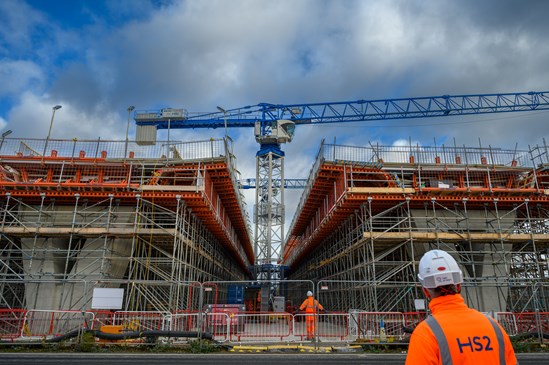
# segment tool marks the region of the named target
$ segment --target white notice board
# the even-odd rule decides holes
[[[122,309],[122,305],[124,292],[124,288],[94,288],[93,293],[91,309]]]

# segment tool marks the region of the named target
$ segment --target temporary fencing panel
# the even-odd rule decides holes
[[[421,321],[425,320],[427,316],[427,312],[405,312],[404,314],[403,312],[404,320],[404,324],[408,329],[412,329],[416,327]]]
[[[134,312],[132,311],[124,312],[115,312],[113,318],[113,325],[123,325],[124,330],[133,331],[160,330],[164,330],[164,321],[165,315],[160,312]]]
[[[20,336],[23,328],[24,320],[26,314],[26,310],[18,309],[0,309],[0,339],[12,339],[16,338]]]
[[[26,313],[21,337],[36,337],[57,336],[62,335],[77,329],[89,328],[92,324],[94,320],[94,314],[90,312],[74,311],[59,311],[37,310],[31,310]]]
[[[533,333],[540,334],[545,333],[549,333],[549,312],[531,312],[527,313],[515,313],[515,318],[517,329],[517,334]]]
[[[220,341],[227,341],[229,338],[229,334],[231,330],[237,331],[237,326],[231,326],[231,319],[228,313],[212,312],[214,313],[206,313],[204,330],[212,335],[215,340]]]
[[[327,340],[334,340],[334,341],[350,339],[349,336],[349,314],[345,313],[331,313],[327,314],[318,314],[319,320],[317,334],[318,337]]]
[[[349,314],[344,313],[322,314],[307,314],[306,313],[294,315],[293,330],[293,335],[301,339],[320,338],[327,340],[339,341],[349,339]],[[309,321],[309,326],[313,325],[312,329],[307,329],[307,321]],[[313,336],[308,332],[312,331]]]
[[[170,314],[164,317],[164,329],[177,332],[194,332],[197,334],[205,332],[204,327],[205,319],[203,313],[199,312],[179,312],[174,314]],[[186,338],[173,338],[170,340],[174,343],[182,342],[186,342],[189,340]]]
[[[392,342],[396,339],[400,339],[404,337],[405,318],[403,313],[397,312],[360,312],[357,314],[359,325],[359,338],[363,338],[367,340],[375,340]]]
[[[517,326],[515,314],[511,312],[500,312],[496,313],[495,318],[508,334],[508,335],[513,336],[518,334],[518,328]]]
[[[100,330],[102,326],[117,326],[123,331],[136,331],[165,330],[211,334],[215,340],[223,342],[250,342],[303,341],[310,337],[327,342],[349,342],[357,340],[384,342],[398,342],[404,340],[409,334],[426,316],[427,312],[369,312],[353,306],[346,312],[333,311],[339,304],[333,301],[339,298],[347,306],[359,303],[354,294],[345,299],[344,294],[351,282],[320,282],[315,286],[311,281],[294,281],[275,280],[271,281],[251,281],[191,283],[197,290],[192,297],[193,310],[169,312],[153,311],[71,311],[7,309],[0,310],[0,339],[19,339],[58,336],[80,328]],[[532,312],[522,313],[500,312],[493,315],[510,335],[533,334],[542,341],[544,333],[549,333],[549,312]],[[303,311],[297,311],[305,299],[309,289],[327,311],[314,314],[314,331],[308,333],[306,319],[309,315]],[[267,306],[269,311],[262,310]]]
[[[203,314],[196,312],[179,312],[174,314],[171,314],[165,317],[165,323],[164,328],[173,331],[194,331],[198,332],[203,330],[201,324],[203,321]]]
[[[288,313],[269,312],[271,313],[253,313],[239,314],[235,315],[235,321],[242,324],[237,329],[237,331],[231,331],[231,340],[242,341],[249,340],[272,341],[287,339],[292,333],[292,315]]]
[[[313,315],[308,315],[304,313],[300,314],[298,314],[294,315],[293,324],[293,334],[301,339],[303,339],[307,338],[308,334],[307,335],[306,321],[308,316],[315,316]],[[318,322],[318,319],[315,321]]]
[[[100,311],[93,311],[94,315],[94,319],[93,324],[91,328],[97,330],[99,330],[102,326],[109,325],[113,325],[113,322],[114,312],[102,310]]]
[[[171,314],[166,314],[159,312],[116,312],[100,311],[92,312],[35,310],[27,311],[19,309],[9,310],[0,310],[0,338],[13,340],[29,338],[43,338],[63,335],[75,330],[88,328],[98,330],[104,325],[119,326],[125,331],[167,330],[172,331],[206,333],[211,334],[215,340],[223,342],[252,342],[301,341],[311,337],[322,341],[341,342],[349,342],[359,339],[378,342],[398,342],[406,337],[405,328],[412,329],[425,317],[425,312],[362,312],[356,309],[348,313],[323,313],[312,315],[281,312],[256,313],[243,311],[241,305],[209,306],[208,312],[182,312]],[[512,313],[508,312],[498,312],[494,316],[510,336],[529,334],[543,341],[543,334],[549,332],[549,312]],[[307,316],[314,316],[314,334],[310,336],[307,332]]]

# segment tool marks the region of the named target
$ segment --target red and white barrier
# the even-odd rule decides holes
[[[406,339],[405,327],[411,330],[426,317],[424,312],[365,312],[354,310],[347,313],[321,313],[313,316],[303,313],[294,315],[284,312],[269,312],[268,313],[219,311],[163,313],[159,312],[118,312],[98,311],[94,312],[8,309],[1,309],[0,314],[0,339],[13,341],[38,338],[43,339],[62,335],[74,330],[88,328],[97,330],[106,325],[120,326],[127,331],[137,331],[160,330],[186,332],[202,332],[211,334],[215,340],[223,342],[270,342],[285,341],[292,342],[305,341],[312,338],[327,342],[351,342],[358,339],[375,342],[398,342]],[[532,312],[524,313],[498,312],[493,315],[510,336],[526,333],[549,333],[549,312]],[[307,317],[315,318],[308,322],[314,324],[313,334],[307,332]]]

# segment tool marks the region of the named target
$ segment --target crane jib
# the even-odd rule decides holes
[[[147,126],[154,126],[158,129],[222,128],[226,126],[231,128],[254,127],[256,122],[265,123],[278,120],[289,120],[297,124],[336,123],[379,120],[421,118],[468,115],[490,113],[499,113],[516,112],[549,109],[549,91],[539,92],[465,95],[391,99],[386,99],[369,101],[365,100],[290,105],[261,103],[254,106],[249,106],[227,110],[223,113],[188,113],[182,109],[163,109],[155,111],[134,111],[134,118],[137,125]]]

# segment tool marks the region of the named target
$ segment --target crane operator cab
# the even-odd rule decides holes
[[[291,141],[294,135],[295,127],[295,122],[288,120],[274,120],[263,124],[259,121],[255,123],[254,133],[257,142],[261,144],[277,144],[286,143]]]

